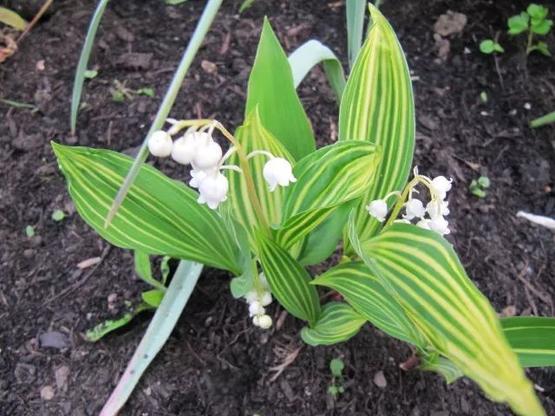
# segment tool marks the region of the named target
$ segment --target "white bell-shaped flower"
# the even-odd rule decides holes
[[[222,149],[218,143],[214,142],[208,133],[202,132],[197,132],[195,135],[196,150],[193,162],[195,169],[202,170],[207,170],[214,169],[219,163],[223,155]]]
[[[194,188],[198,188],[199,187],[202,180],[209,174],[205,171],[192,169],[190,173],[192,177],[190,181],[189,180],[189,185]]]
[[[436,176],[431,182],[431,186],[440,199],[445,199],[447,192],[451,189],[452,185],[452,179],[447,179],[446,177],[442,176]]]
[[[194,134],[186,134],[174,142],[171,154],[172,159],[178,163],[186,165],[190,164],[193,160],[196,154],[197,146]]]
[[[205,203],[212,209],[216,209],[220,203],[226,200],[229,187],[228,179],[218,171],[217,173],[208,175],[200,181],[198,202],[202,204]]]
[[[411,220],[415,218],[422,218],[426,214],[426,210],[422,202],[418,199],[409,199],[405,204],[406,214],[402,218],[406,220]]]
[[[173,143],[170,135],[166,131],[159,130],[151,134],[149,138],[147,143],[149,151],[153,156],[160,157],[168,157],[172,153]]]
[[[272,303],[272,297],[271,293],[266,291],[260,297],[260,302],[262,305],[263,306],[267,306]]]
[[[434,218],[442,216],[447,216],[450,212],[450,211],[448,207],[448,201],[438,200],[434,200],[436,201],[430,201],[426,206],[426,210],[432,219],[433,218]]]
[[[260,302],[256,301],[253,302],[249,304],[249,315],[251,316],[262,315],[265,313],[265,309]]]
[[[430,226],[430,222],[432,222],[428,219],[424,219],[424,218],[422,219],[416,223],[417,226],[424,229],[429,230],[431,230]]]
[[[388,212],[388,208],[387,204],[384,200],[378,199],[380,200],[375,200],[370,202],[366,208],[371,216],[375,218],[380,222],[384,222],[386,218]]]
[[[275,157],[265,163],[263,170],[263,177],[269,185],[270,192],[274,191],[278,185],[285,187],[297,180],[293,174],[291,165],[285,158]]]
[[[256,321],[255,325],[256,325],[262,329],[269,329],[272,325],[272,318],[268,315],[261,315],[257,317],[254,318],[258,318]]]
[[[435,231],[440,234],[442,235],[446,235],[450,233],[450,231],[448,227],[448,221],[446,220],[442,217],[431,218],[429,225],[431,230]]]

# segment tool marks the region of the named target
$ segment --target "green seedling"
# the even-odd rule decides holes
[[[487,103],[488,101],[488,96],[487,92],[483,91],[480,94],[480,101],[483,103]]]
[[[530,122],[530,126],[533,128],[536,128],[544,126],[553,123],[555,123],[555,111],[552,112],[545,115],[535,119]]]
[[[60,209],[56,209],[52,214],[51,219],[57,222],[58,222],[62,221],[65,217],[65,213],[61,210]]]
[[[28,238],[30,238],[34,237],[35,233],[35,230],[33,226],[29,225],[28,224],[25,228],[25,233]]]
[[[330,362],[329,366],[332,377],[331,383],[328,388],[328,392],[335,400],[340,394],[344,393],[343,381],[343,377],[344,363],[342,359],[338,358],[333,358]]]
[[[486,190],[489,188],[491,184],[490,179],[486,176],[481,176],[476,180],[472,180],[472,181],[469,187],[470,192],[475,196],[479,198],[483,198],[487,196]]]
[[[547,18],[549,9],[541,5],[532,3],[528,6],[526,11],[523,11],[517,15],[510,17],[507,22],[509,34],[514,36],[526,33],[527,39],[526,54],[536,51],[546,56],[552,56],[545,41],[540,41],[534,42],[535,35],[546,36],[550,32],[553,24],[552,20]]]
[[[480,43],[479,47],[481,52],[485,54],[491,54],[502,53],[504,52],[504,48],[497,42],[491,39],[485,39]]]
[[[98,71],[96,70],[86,70],[84,73],[84,78],[87,79],[93,79],[98,75]]]
[[[149,256],[136,250],[135,252],[135,272],[138,277],[154,288],[145,291],[141,293],[141,301],[138,305],[134,306],[129,302],[126,304],[127,310],[122,316],[114,320],[107,320],[98,324],[87,331],[85,335],[88,341],[95,342],[112,332],[123,327],[132,321],[134,317],[145,311],[157,309],[162,301],[166,291],[166,284],[170,270],[168,262],[170,258],[166,256],[162,259],[160,270],[161,278],[159,281],[153,277]]]
[[[151,97],[154,97],[155,95],[154,89],[149,87],[143,87],[136,90],[127,87],[124,82],[120,82],[114,79],[113,86],[110,90],[113,101],[121,103],[127,100],[132,100],[135,96],[139,95]]]

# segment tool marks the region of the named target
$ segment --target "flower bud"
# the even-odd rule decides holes
[[[172,159],[178,163],[185,165],[190,164],[195,157],[197,148],[195,138],[193,134],[186,134],[178,139],[174,142],[173,147],[171,154]]]
[[[265,310],[261,303],[257,301],[253,301],[255,302],[250,303],[249,308],[249,315],[252,316],[259,315],[263,315],[265,312]]]
[[[227,178],[219,172],[207,175],[200,183],[199,188],[199,194],[198,203],[205,203],[212,209],[216,209],[220,203],[226,200],[229,186]]]
[[[148,147],[149,151],[153,156],[160,157],[166,157],[170,156],[173,146],[173,142],[170,135],[166,131],[159,130],[151,134],[148,140]]]
[[[273,300],[270,292],[264,292],[260,298],[260,302],[262,305],[263,306],[267,306],[272,303]]]
[[[257,322],[258,322],[257,326],[258,326],[262,329],[269,329],[272,325],[272,318],[268,315],[259,315],[258,318]]]
[[[214,142],[208,133],[200,132],[195,133],[196,151],[193,162],[195,168],[201,170],[209,170],[217,167],[223,155],[222,149],[218,143]]]
[[[426,210],[423,205],[421,201],[417,199],[409,199],[405,204],[406,214],[402,217],[407,220],[411,220],[414,218],[422,218],[426,214]]]
[[[297,180],[293,174],[291,165],[285,158],[275,157],[265,163],[263,170],[263,177],[269,185],[270,192],[274,191],[278,185],[285,187]]]
[[[369,214],[375,218],[380,222],[384,222],[387,215],[388,211],[387,203],[383,200],[375,200],[370,202],[370,204],[365,208],[368,210]]]

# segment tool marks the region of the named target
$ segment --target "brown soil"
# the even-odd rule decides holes
[[[0,98],[32,103],[37,110],[16,109],[1,103],[0,156],[0,415],[96,415],[118,379],[148,323],[147,315],[97,344],[86,343],[81,335],[88,327],[122,312],[127,301],[136,302],[145,285],[133,276],[131,254],[119,249],[110,249],[75,214],[49,145],[50,140],[131,152],[141,142],[204,2],[192,0],[178,7],[167,7],[162,0],[111,2],[102,24],[92,61],[100,75],[87,83],[77,137],[69,137],[69,101],[74,70],[94,1],[60,0],[9,61],[0,66]],[[424,173],[450,175],[457,181],[450,199],[453,240],[470,275],[499,311],[512,306],[517,314],[554,315],[555,243],[552,234],[514,217],[519,209],[555,217],[555,126],[532,130],[527,127],[529,119],[555,109],[555,66],[552,59],[539,56],[522,57],[522,39],[512,41],[501,35],[507,51],[498,62],[505,85],[502,89],[492,58],[478,53],[478,41],[504,27],[504,19],[525,7],[525,1],[449,1],[387,0],[382,9],[396,28],[413,70],[418,124],[416,163]],[[448,386],[437,375],[416,371],[402,372],[398,365],[410,356],[410,348],[367,326],[350,342],[322,349],[303,346],[297,359],[272,383],[270,368],[303,344],[297,335],[301,324],[288,317],[280,331],[261,332],[249,325],[245,305],[232,299],[226,274],[207,270],[174,333],[141,382],[123,413],[133,415],[340,415],[509,415],[508,408],[490,403],[468,379]],[[312,36],[331,46],[344,59],[346,54],[343,2],[258,0],[246,14],[238,16],[239,1],[226,2],[192,69],[172,114],[181,118],[213,116],[232,128],[241,122],[246,82],[264,13],[268,14],[288,52]],[[321,70],[315,70],[299,90],[320,142],[332,141],[337,122],[334,98]],[[449,9],[464,13],[469,19],[463,33],[450,38],[450,53],[445,62],[439,61],[433,35],[433,22]],[[549,415],[555,413],[555,373],[548,368],[530,372]],[[111,101],[109,90],[114,80],[125,81],[130,88],[153,87],[157,98],[139,97],[124,104]],[[327,365],[332,357],[342,357],[346,364],[344,394],[334,401],[326,392],[331,378]],[[480,200],[469,193],[468,184],[481,173],[493,181],[487,197]],[[102,261],[93,272],[75,267],[80,261],[102,255]],[[53,222],[50,214],[59,207],[70,214],[62,222]],[[170,161],[160,167],[174,177],[185,177]],[[206,72],[199,64],[204,60],[216,64],[216,72]],[[388,385],[379,388],[373,380],[381,370]],[[25,237],[25,226],[34,225],[36,237]],[[488,103],[480,103],[480,92],[487,91]],[[46,401],[48,386],[53,389],[53,397]],[[555,52],[554,36],[549,37],[551,48]]]

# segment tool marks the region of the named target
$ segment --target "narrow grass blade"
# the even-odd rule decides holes
[[[27,25],[27,21],[20,16],[15,12],[11,10],[4,7],[0,7],[0,23],[6,24],[6,25],[10,26],[15,29],[21,31],[25,30]]]
[[[185,261],[181,261],[164,297],[153,318],[146,332],[118,383],[101,412],[99,416],[115,416],[126,402],[144,372],[168,339],[176,324],[197,282],[203,268],[201,264]]]
[[[309,40],[298,48],[289,56],[288,60],[292,71],[295,88],[297,88],[302,81],[313,67],[321,63],[323,67],[329,82],[337,97],[338,101],[340,101],[346,82],[344,71],[340,61],[330,48],[315,40]]]
[[[142,144],[138,154],[113,202],[112,206],[106,218],[105,223],[106,228],[110,224],[121,204],[125,198],[139,171],[142,165],[148,156],[148,150],[147,145],[149,136],[155,131],[161,129],[174,103],[188,70],[202,43],[220,7],[223,0],[208,0],[208,1],[190,40],[159,109],[147,135]]]
[[[352,67],[355,61],[361,47],[363,34],[365,12],[367,1],[365,0],[347,0],[346,5],[347,36],[348,38],[348,54],[350,67]]]
[[[80,56],[76,71],[75,76],[72,94],[70,124],[72,134],[75,134],[79,107],[85,78],[85,72],[87,68],[97,30],[109,0],[100,0],[98,3],[88,28],[85,40]]]
[[[555,123],[555,111],[533,120],[529,123],[532,128],[536,128],[541,127],[548,124]]]

